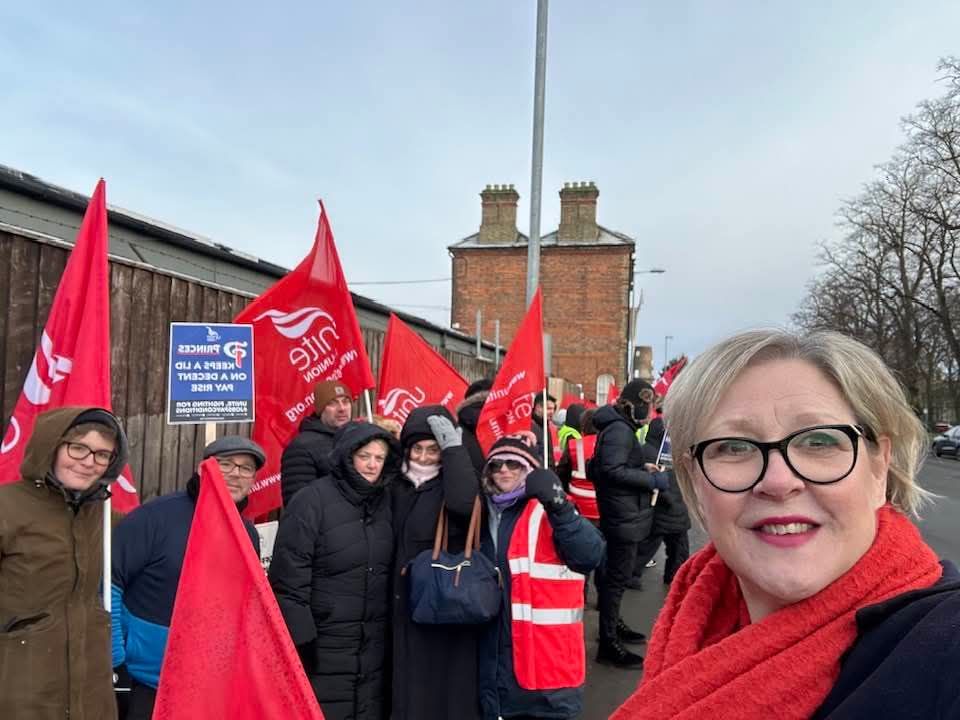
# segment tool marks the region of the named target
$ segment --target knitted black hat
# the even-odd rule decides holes
[[[649,404],[654,400],[654,393],[653,386],[641,379],[633,379],[627,383],[621,392],[619,397],[634,404],[645,403]]]

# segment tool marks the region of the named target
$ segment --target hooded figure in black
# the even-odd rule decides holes
[[[394,544],[390,502],[385,488],[399,472],[400,458],[395,439],[386,431],[368,423],[350,423],[337,432],[330,458],[331,474],[296,493],[280,522],[268,577],[325,717],[329,720],[382,720],[387,714],[386,669],[390,573]]]
[[[665,561],[663,569],[663,584],[670,584],[678,569],[690,556],[688,532],[691,527],[689,513],[673,471],[668,471],[669,487],[659,493],[657,502],[654,508],[654,518],[650,535],[639,542],[633,581],[630,586],[635,587],[639,582],[646,565],[656,554],[662,541],[665,547]],[[651,421],[645,444],[648,455],[655,458],[659,457],[665,433],[663,417],[659,415]]]
[[[644,658],[624,648],[622,642],[639,643],[646,639],[643,634],[630,629],[620,618],[620,603],[625,589],[632,576],[639,542],[651,534],[654,517],[652,494],[654,490],[665,490],[669,487],[668,474],[656,471],[655,452],[648,451],[638,436],[646,422],[654,395],[652,387],[642,380],[636,379],[628,382],[614,405],[600,408],[592,420],[599,434],[589,473],[595,484],[600,515],[600,527],[607,541],[607,559],[598,574],[600,621],[600,642],[597,661],[623,667],[639,666]]]
[[[467,388],[464,399],[457,408],[457,417],[458,423],[463,430],[463,445],[467,450],[478,477],[482,472],[485,464],[485,457],[476,437],[477,427],[482,408],[492,387],[492,380],[485,378],[476,381]]]
[[[449,521],[449,551],[463,552],[472,507],[479,491],[479,480],[462,440],[462,430],[454,427],[450,413],[443,406],[436,405],[413,409],[402,429],[403,466],[401,474],[390,486],[396,547],[395,554],[393,612],[392,720],[436,720],[481,718],[477,682],[477,626],[447,626],[416,624],[412,621],[406,567],[420,552],[432,550],[440,506],[446,504]]]

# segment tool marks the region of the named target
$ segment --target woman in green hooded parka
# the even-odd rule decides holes
[[[0,717],[27,720],[110,720],[116,716],[111,663],[110,617],[102,607],[101,588],[102,576],[103,500],[109,496],[109,485],[118,477],[127,460],[127,442],[116,416],[100,408],[65,407],[39,415],[17,478],[0,478],[0,541]]]

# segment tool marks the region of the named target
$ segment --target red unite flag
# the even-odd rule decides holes
[[[187,543],[162,666],[153,720],[194,720],[198,718],[228,718],[235,720],[294,717],[309,720],[323,720],[323,716],[266,576],[226,488],[225,481],[214,457],[200,465],[200,491]]]
[[[19,468],[37,416],[43,412],[65,406],[94,406],[110,410],[112,405],[111,376],[108,229],[104,182],[100,179],[88,206],[59,284],[37,349],[17,403],[0,445],[0,483],[19,479]],[[139,504],[137,493],[131,481],[128,467],[113,485],[113,508],[127,513]]]
[[[380,415],[394,419],[403,424],[412,410],[425,405],[441,405],[450,409],[462,398],[468,385],[461,375],[418,334],[412,330],[392,312],[388,323],[380,371],[380,381],[377,393],[377,404]]]
[[[539,287],[505,357],[505,358],[483,407],[477,424],[477,439],[485,455],[497,439],[517,432],[529,430],[534,393],[543,392],[546,382],[544,366],[542,311],[541,293]]]
[[[613,383],[611,383],[608,389],[607,398],[607,404],[611,405],[615,403],[619,396],[620,392],[619,388]]]
[[[314,245],[308,256],[291,272],[268,289],[237,315],[234,322],[253,324],[255,363],[255,422],[251,438],[265,450],[267,462],[260,472],[244,514],[250,518],[260,517],[281,506],[280,463],[283,450],[296,433],[302,420],[313,413],[313,387],[324,380],[338,380],[348,386],[355,398],[375,384],[350,293],[341,266],[323,202]]]
[[[654,385],[654,391],[657,396],[664,397],[675,379],[680,372],[685,366],[687,362],[686,356],[681,356],[678,360],[668,367]]]

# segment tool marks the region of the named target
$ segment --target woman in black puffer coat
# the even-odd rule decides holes
[[[403,571],[418,553],[432,549],[437,521],[442,504],[446,504],[449,521],[449,551],[463,552],[472,507],[479,490],[479,480],[462,440],[462,431],[454,427],[451,416],[444,407],[437,405],[412,410],[402,430],[403,465],[401,475],[389,488],[396,542],[393,609],[392,720],[439,720],[480,718],[480,710],[477,683],[477,626],[446,626],[417,624],[412,621],[407,578]]]
[[[385,487],[396,478],[400,462],[399,450],[391,434],[369,423],[350,423],[337,432],[331,457],[331,475],[310,484],[295,496],[280,521],[269,577],[287,625],[324,714],[327,720],[382,720],[387,715],[386,678],[390,574],[394,545],[390,503]]]

